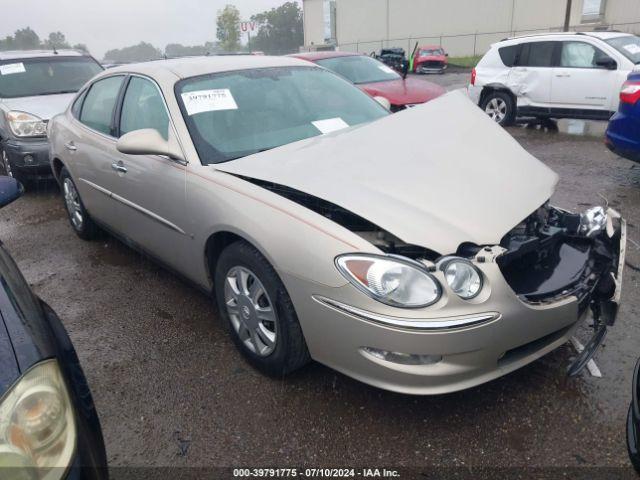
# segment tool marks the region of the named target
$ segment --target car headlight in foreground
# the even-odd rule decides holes
[[[47,132],[47,122],[32,114],[20,111],[11,111],[6,114],[7,121],[14,135],[18,137],[45,137]]]
[[[433,304],[440,298],[441,288],[437,280],[420,264],[411,260],[387,256],[381,256],[362,254],[347,254],[336,257],[336,264],[340,272],[356,287],[374,299],[388,305],[406,308],[416,308],[423,307]]]
[[[63,378],[55,360],[48,360],[33,367],[5,394],[0,404],[0,468],[9,476],[2,478],[57,480],[64,475],[74,453],[76,441],[76,432],[73,411]]]
[[[463,258],[455,257],[446,257],[439,262],[439,266],[444,275],[448,285],[451,290],[462,299],[468,300],[477,296],[481,290],[483,285],[481,273],[478,270],[471,262]]]

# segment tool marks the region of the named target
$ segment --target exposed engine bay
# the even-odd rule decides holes
[[[582,214],[574,214],[545,204],[503,237],[500,246],[507,250],[496,260],[506,280],[514,291],[522,300],[535,303],[555,301],[570,295],[577,296],[581,311],[588,305],[590,298],[607,300],[611,298],[616,288],[614,279],[617,272],[621,229],[613,225],[614,219],[609,219],[602,207],[595,207]],[[610,226],[607,232],[608,221]]]

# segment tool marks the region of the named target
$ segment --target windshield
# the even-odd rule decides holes
[[[422,56],[437,56],[442,55],[445,53],[440,49],[424,49],[420,51],[419,55]]]
[[[94,59],[87,57],[45,57],[47,58],[19,59],[0,61],[0,98],[11,98],[76,92],[91,78],[103,69]]]
[[[624,36],[620,37],[617,37],[606,40],[606,42],[621,53],[627,58],[635,64],[640,64],[640,38],[636,36]]]
[[[227,72],[186,79],[177,83],[175,91],[188,128],[202,162],[207,164],[224,162],[293,142],[377,119],[389,115],[386,110],[366,94],[332,73],[316,67],[278,67]]]
[[[371,57],[359,55],[360,56],[351,56],[337,57],[319,60],[316,63],[339,74],[355,84],[369,83],[396,80],[401,77],[389,67],[383,63]]]

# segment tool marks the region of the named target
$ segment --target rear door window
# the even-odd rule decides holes
[[[112,136],[112,123],[114,110],[124,76],[115,76],[100,80],[94,83],[90,88],[84,100],[80,117],[80,121],[87,126],[103,134]]]
[[[518,66],[529,67],[550,67],[554,66],[554,53],[557,42],[544,42],[530,42],[523,44],[517,63]]]

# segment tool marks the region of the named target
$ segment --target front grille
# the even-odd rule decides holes
[[[442,68],[444,64],[445,63],[441,61],[430,60],[423,62],[419,66],[426,68]]]

